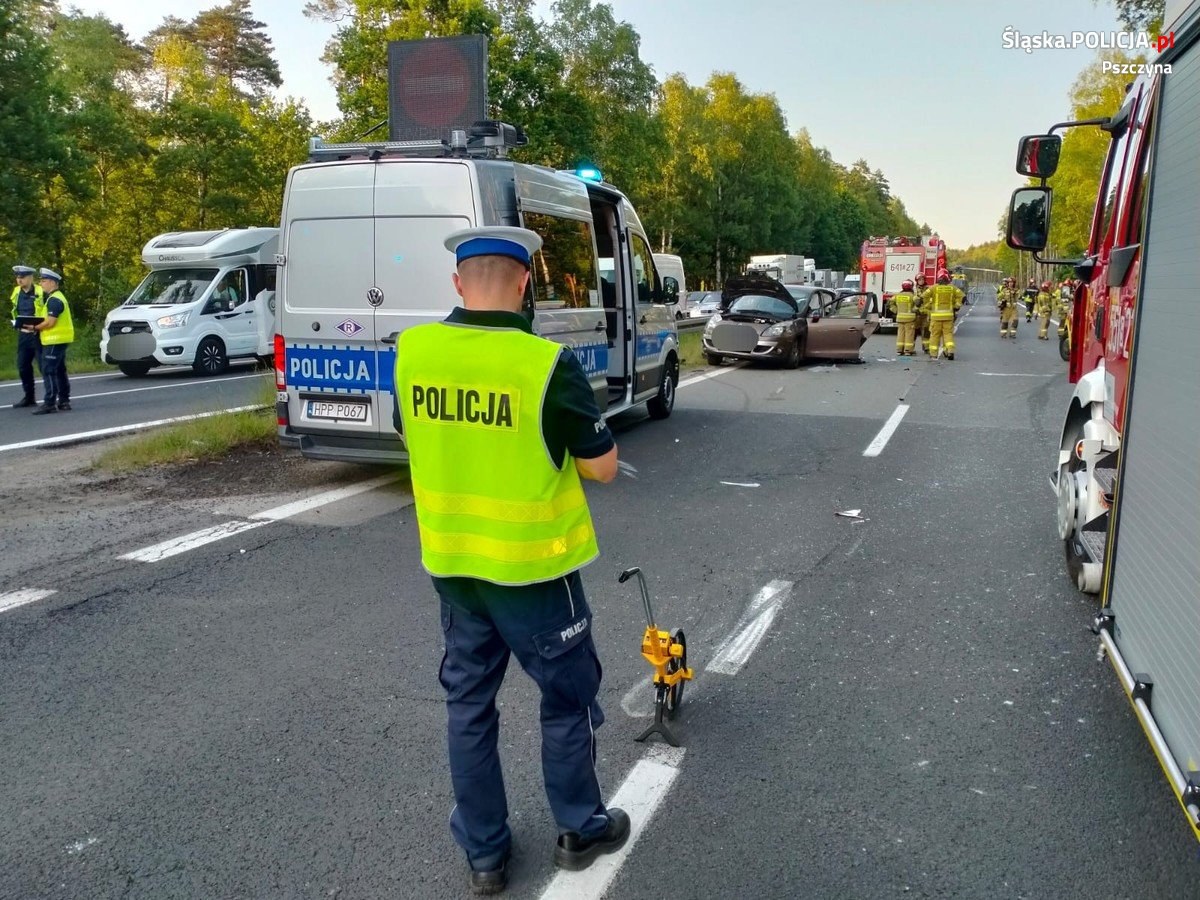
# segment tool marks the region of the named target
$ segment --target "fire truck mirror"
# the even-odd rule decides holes
[[[1055,173],[1059,160],[1062,141],[1059,135],[1034,135],[1024,137],[1020,140],[1016,169],[1021,175],[1046,179]]]
[[[1044,249],[1047,243],[1048,235],[1051,189],[1043,187],[1016,189],[1012,195],[1008,219],[1007,243],[1012,249],[1037,252]]]

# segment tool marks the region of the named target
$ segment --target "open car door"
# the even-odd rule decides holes
[[[828,292],[820,291],[813,295],[809,311],[807,355],[824,358],[852,358],[858,356],[861,346],[869,336],[877,330],[879,323],[879,306],[878,295],[873,292],[864,292],[846,295],[839,298]]]

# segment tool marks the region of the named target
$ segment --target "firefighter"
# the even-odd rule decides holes
[[[896,350],[898,356],[913,356],[915,348],[915,323],[920,302],[919,298],[915,296],[913,281],[905,279],[902,283],[900,292],[892,296],[888,303],[888,310],[894,317],[897,324],[897,337]]]
[[[1077,285],[1071,278],[1064,280],[1060,288],[1057,312],[1059,317],[1059,321],[1057,334],[1060,339],[1068,336],[1070,321],[1072,314],[1073,295]]]
[[[1005,338],[1011,337],[1015,339],[1019,317],[1018,312],[1018,296],[1014,278],[1009,277],[1005,279],[997,294],[997,305],[1000,311],[1000,337]]]
[[[1024,291],[1024,297],[1026,309],[1026,323],[1031,322],[1034,312],[1034,307],[1038,290],[1036,284],[1035,279],[1031,277]]]
[[[1035,310],[1040,322],[1039,333],[1039,340],[1048,340],[1048,331],[1051,314],[1054,306],[1054,297],[1051,293],[1052,287],[1050,281],[1043,281],[1040,291],[1036,294],[1035,303]]]
[[[937,284],[927,291],[924,303],[927,309],[930,323],[930,338],[926,345],[926,352],[932,356],[937,354],[940,347],[944,345],[946,358],[952,361],[955,357],[955,345],[953,328],[955,316],[962,304],[964,297],[961,291],[952,285],[949,272],[942,268],[937,275]]]
[[[924,273],[918,272],[915,277],[913,290],[916,316],[914,323],[914,331],[916,340],[927,353],[929,335],[928,326],[927,306],[926,302],[929,289]]]

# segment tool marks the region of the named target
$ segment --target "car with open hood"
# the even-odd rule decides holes
[[[773,361],[794,369],[806,358],[857,358],[863,342],[878,328],[878,299],[873,293],[856,293],[839,298],[835,291],[810,285],[784,285],[769,276],[755,274],[731,277],[723,288],[720,308],[706,326],[702,340],[707,361],[716,366],[726,358]]]

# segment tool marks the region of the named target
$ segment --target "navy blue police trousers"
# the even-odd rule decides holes
[[[511,844],[507,805],[498,749],[499,716],[494,702],[512,654],[541,690],[542,767],[546,793],[560,832],[576,832],[589,839],[604,831],[608,822],[595,769],[595,731],[604,720],[596,699],[602,674],[591,633],[591,618],[578,571],[553,581],[512,588],[470,578],[432,578],[441,600],[441,619],[446,649],[438,676],[447,696],[449,761],[456,804],[450,819],[451,832],[475,870],[495,869]]]
[[[34,362],[44,375],[44,368],[41,355],[42,349],[39,336],[35,334],[20,332],[18,336],[17,353],[17,368],[24,392],[24,397],[32,402],[35,398]]]

